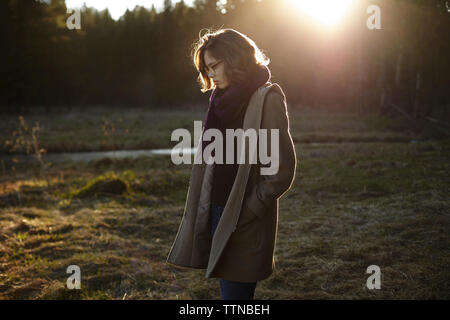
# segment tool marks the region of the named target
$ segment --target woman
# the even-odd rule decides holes
[[[234,149],[234,161],[230,163],[194,163],[183,217],[174,243],[167,259],[169,263],[181,266],[206,269],[206,278],[220,278],[221,299],[253,299],[257,282],[270,276],[274,269],[274,251],[278,219],[279,198],[291,187],[296,172],[296,155],[290,132],[285,96],[279,85],[270,83],[271,74],[267,66],[270,61],[247,36],[233,29],[222,29],[202,35],[195,47],[194,63],[198,71],[203,93],[213,88],[210,100],[203,133],[209,129],[218,129],[223,135],[223,159],[227,159],[227,137],[224,129],[255,129],[279,129],[278,141],[267,140],[266,150],[271,150],[272,143],[278,143],[278,171],[273,175],[261,175],[262,164],[259,160],[255,163],[248,160],[244,163],[238,163],[236,142]],[[196,157],[203,159],[203,152],[211,141],[205,140],[202,133],[201,145],[197,150]],[[243,152],[257,154],[255,150],[245,145]]]

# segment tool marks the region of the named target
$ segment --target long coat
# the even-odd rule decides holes
[[[297,159],[290,131],[285,94],[278,84],[269,82],[256,90],[250,99],[244,118],[243,130],[251,129],[279,129],[279,171],[272,175],[260,175],[260,168],[264,166],[259,162],[251,163],[247,159],[244,164],[240,164],[233,186],[214,235],[211,235],[210,199],[214,165],[205,163],[193,164],[183,216],[174,242],[166,261],[177,266],[206,269],[206,278],[220,278],[233,281],[248,282],[260,281],[270,276],[275,268],[274,255],[278,221],[279,199],[290,189],[295,177]],[[271,151],[270,138],[270,130],[266,130],[269,132],[267,140],[267,152]],[[257,150],[249,150],[246,143],[246,155],[250,151],[256,156]],[[196,157],[201,157],[201,148],[198,146]]]

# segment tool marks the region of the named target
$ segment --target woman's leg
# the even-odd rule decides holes
[[[221,296],[222,300],[253,300],[255,290],[257,282],[248,283],[246,282],[238,282],[221,279],[220,284]]]

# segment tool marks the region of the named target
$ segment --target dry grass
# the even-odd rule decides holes
[[[298,171],[293,187],[281,201],[276,256],[277,269],[270,278],[258,284],[255,297],[259,299],[450,299],[449,249],[450,245],[449,186],[448,178],[450,149],[450,141],[398,142],[389,138],[384,141],[311,144],[297,143]],[[49,169],[49,177],[45,181],[34,176],[34,166],[18,164],[14,175],[9,172],[1,178],[0,197],[0,299],[200,299],[218,299],[219,295],[217,279],[204,279],[204,271],[181,268],[166,264],[165,260],[177,231],[183,210],[190,173],[190,165],[174,166],[166,155],[148,158],[56,164]],[[373,136],[379,136],[373,123],[362,125],[357,118],[306,114],[303,119],[321,118],[315,124],[293,116],[293,136],[300,137],[308,133],[325,136],[335,130],[356,139],[365,130],[374,131]],[[112,173],[129,187],[128,192],[121,194],[90,193],[84,198],[72,197],[79,190]],[[366,289],[367,266],[377,264],[382,272],[381,290]],[[68,290],[66,268],[73,264],[81,266],[81,290]],[[393,125],[377,119],[381,131],[389,137],[408,136],[407,130],[386,134]]]

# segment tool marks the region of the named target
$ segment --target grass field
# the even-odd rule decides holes
[[[404,123],[382,119],[374,115],[360,116],[297,109],[289,114],[298,160],[296,179],[290,191],[281,199],[278,234],[275,257],[277,269],[271,277],[259,283],[255,295],[256,299],[450,299],[450,244],[449,177],[450,140],[433,140],[433,133],[413,131]],[[181,221],[190,173],[190,165],[177,166],[171,163],[169,155],[117,160],[104,159],[87,163],[54,163],[41,177],[38,164],[15,163],[14,168],[4,167],[0,182],[0,299],[218,299],[218,279],[204,279],[204,271],[169,266],[165,261]],[[170,132],[177,127],[193,128],[193,120],[203,120],[203,112],[129,110],[125,113],[116,111],[107,113],[97,109],[84,114],[76,113],[47,117],[42,115],[24,116],[30,124],[39,121],[42,129],[41,146],[50,151],[74,151],[171,147]],[[78,265],[81,269],[81,290],[66,289],[68,265]],[[368,290],[366,268],[377,264],[381,270],[381,290]],[[15,116],[3,119],[0,131],[0,142],[11,139],[11,132],[18,125]],[[107,120],[116,128],[110,136],[103,135],[101,126]]]

